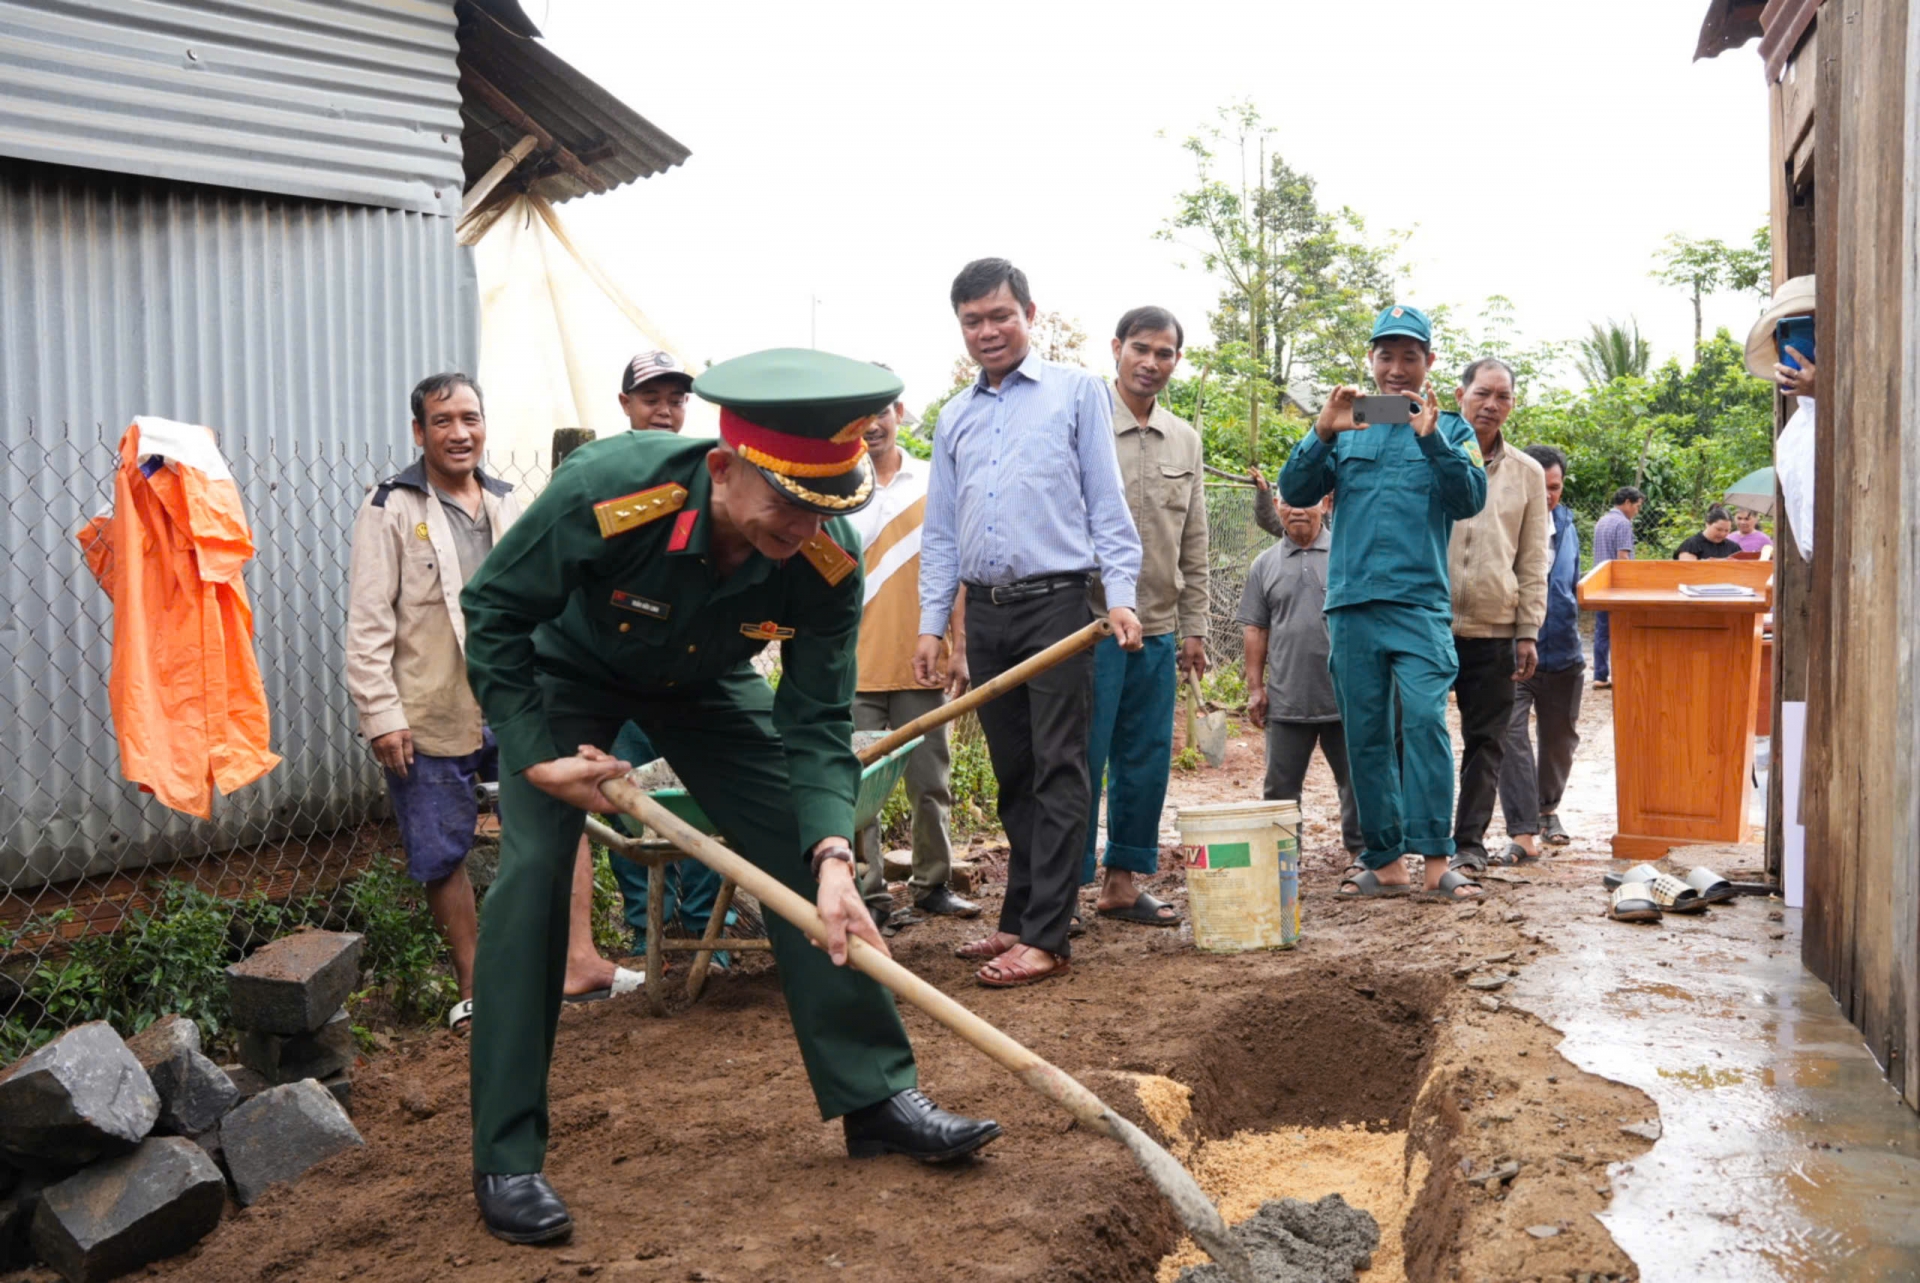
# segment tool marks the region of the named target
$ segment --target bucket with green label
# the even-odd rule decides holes
[[[1185,862],[1189,908],[1196,946],[1204,951],[1225,952],[1294,947],[1299,938],[1298,857],[1299,809],[1292,801],[1249,801],[1179,808],[1178,819]]]

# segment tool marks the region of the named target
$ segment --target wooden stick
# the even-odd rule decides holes
[[[1091,647],[1112,633],[1111,623],[1102,617],[1010,669],[890,733],[882,739],[858,751],[856,755],[864,767],[878,760],[902,745],[960,717],[1065,660]]]
[[[604,180],[579,159],[572,151],[558,141],[507,95],[471,67],[463,66],[460,70],[459,89],[479,99],[508,123],[537,139],[541,150],[549,155],[560,169],[595,193],[603,193],[609,190]]]
[[[502,181],[539,145],[539,139],[530,133],[524,136],[510,149],[503,153],[495,163],[464,195],[460,220],[466,220],[495,188]]]
[[[848,937],[848,964],[940,1022],[1096,1133],[1121,1142],[1170,1201],[1194,1238],[1241,1283],[1254,1283],[1244,1247],[1231,1237],[1218,1211],[1193,1178],[1158,1144],[1109,1108],[1084,1085],[859,938]],[[737,853],[687,824],[624,776],[600,784],[601,792],[614,804],[758,899],[761,904],[804,931],[815,944],[826,947],[827,930],[813,903]]]

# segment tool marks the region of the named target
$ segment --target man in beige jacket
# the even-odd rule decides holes
[[[510,486],[480,470],[487,428],[479,387],[463,373],[444,373],[424,379],[412,392],[413,436],[423,453],[410,467],[372,488],[356,516],[351,554],[346,652],[347,683],[365,736],[384,772],[411,878],[423,884],[431,913],[448,942],[461,1000],[448,1015],[449,1026],[461,1029],[471,1017],[473,960],[478,931],[474,892],[465,870],[478,819],[477,785],[494,774],[495,747],[469,685],[464,654],[465,626],[459,597],[465,582],[521,511]],[[566,992],[579,996],[637,985],[639,973],[623,972],[594,952],[590,926],[592,869],[583,855],[576,872]]]
[[[1449,545],[1448,566],[1458,671],[1454,686],[1461,722],[1463,753],[1454,829],[1455,867],[1485,868],[1490,859],[1483,839],[1496,802],[1505,738],[1515,699],[1516,684],[1532,676],[1537,664],[1536,637],[1546,616],[1550,521],[1543,468],[1523,451],[1506,446],[1501,431],[1514,406],[1515,379],[1510,366],[1496,358],[1480,358],[1466,368],[1456,393],[1461,415],[1472,425],[1487,470],[1487,498],[1479,514],[1454,524]]]

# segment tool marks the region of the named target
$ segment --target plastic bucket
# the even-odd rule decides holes
[[[1300,936],[1298,885],[1298,840],[1300,812],[1292,801],[1249,801],[1179,808],[1178,819],[1185,862],[1188,903],[1197,948],[1213,953],[1294,947]]]

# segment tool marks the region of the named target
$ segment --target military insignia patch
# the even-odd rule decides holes
[[[830,586],[838,586],[858,565],[858,561],[822,530],[801,544],[801,552]]]
[[[686,488],[676,483],[667,483],[594,505],[594,514],[603,538],[611,538],[678,511],[685,503],[688,493]]]
[[[1469,458],[1475,466],[1485,469],[1485,460],[1476,438],[1469,438],[1464,444],[1464,448]]]
[[[428,525],[424,522],[420,522],[415,527],[414,532],[417,538],[424,541],[430,541],[430,533]]]
[[[790,627],[784,627],[771,620],[756,623],[744,623],[740,625],[740,631],[743,636],[753,639],[763,641],[787,640],[793,637],[795,630]]]
[[[616,590],[611,594],[611,604],[618,608],[647,616],[651,618],[664,620],[670,616],[671,604],[645,598],[634,594]]]

